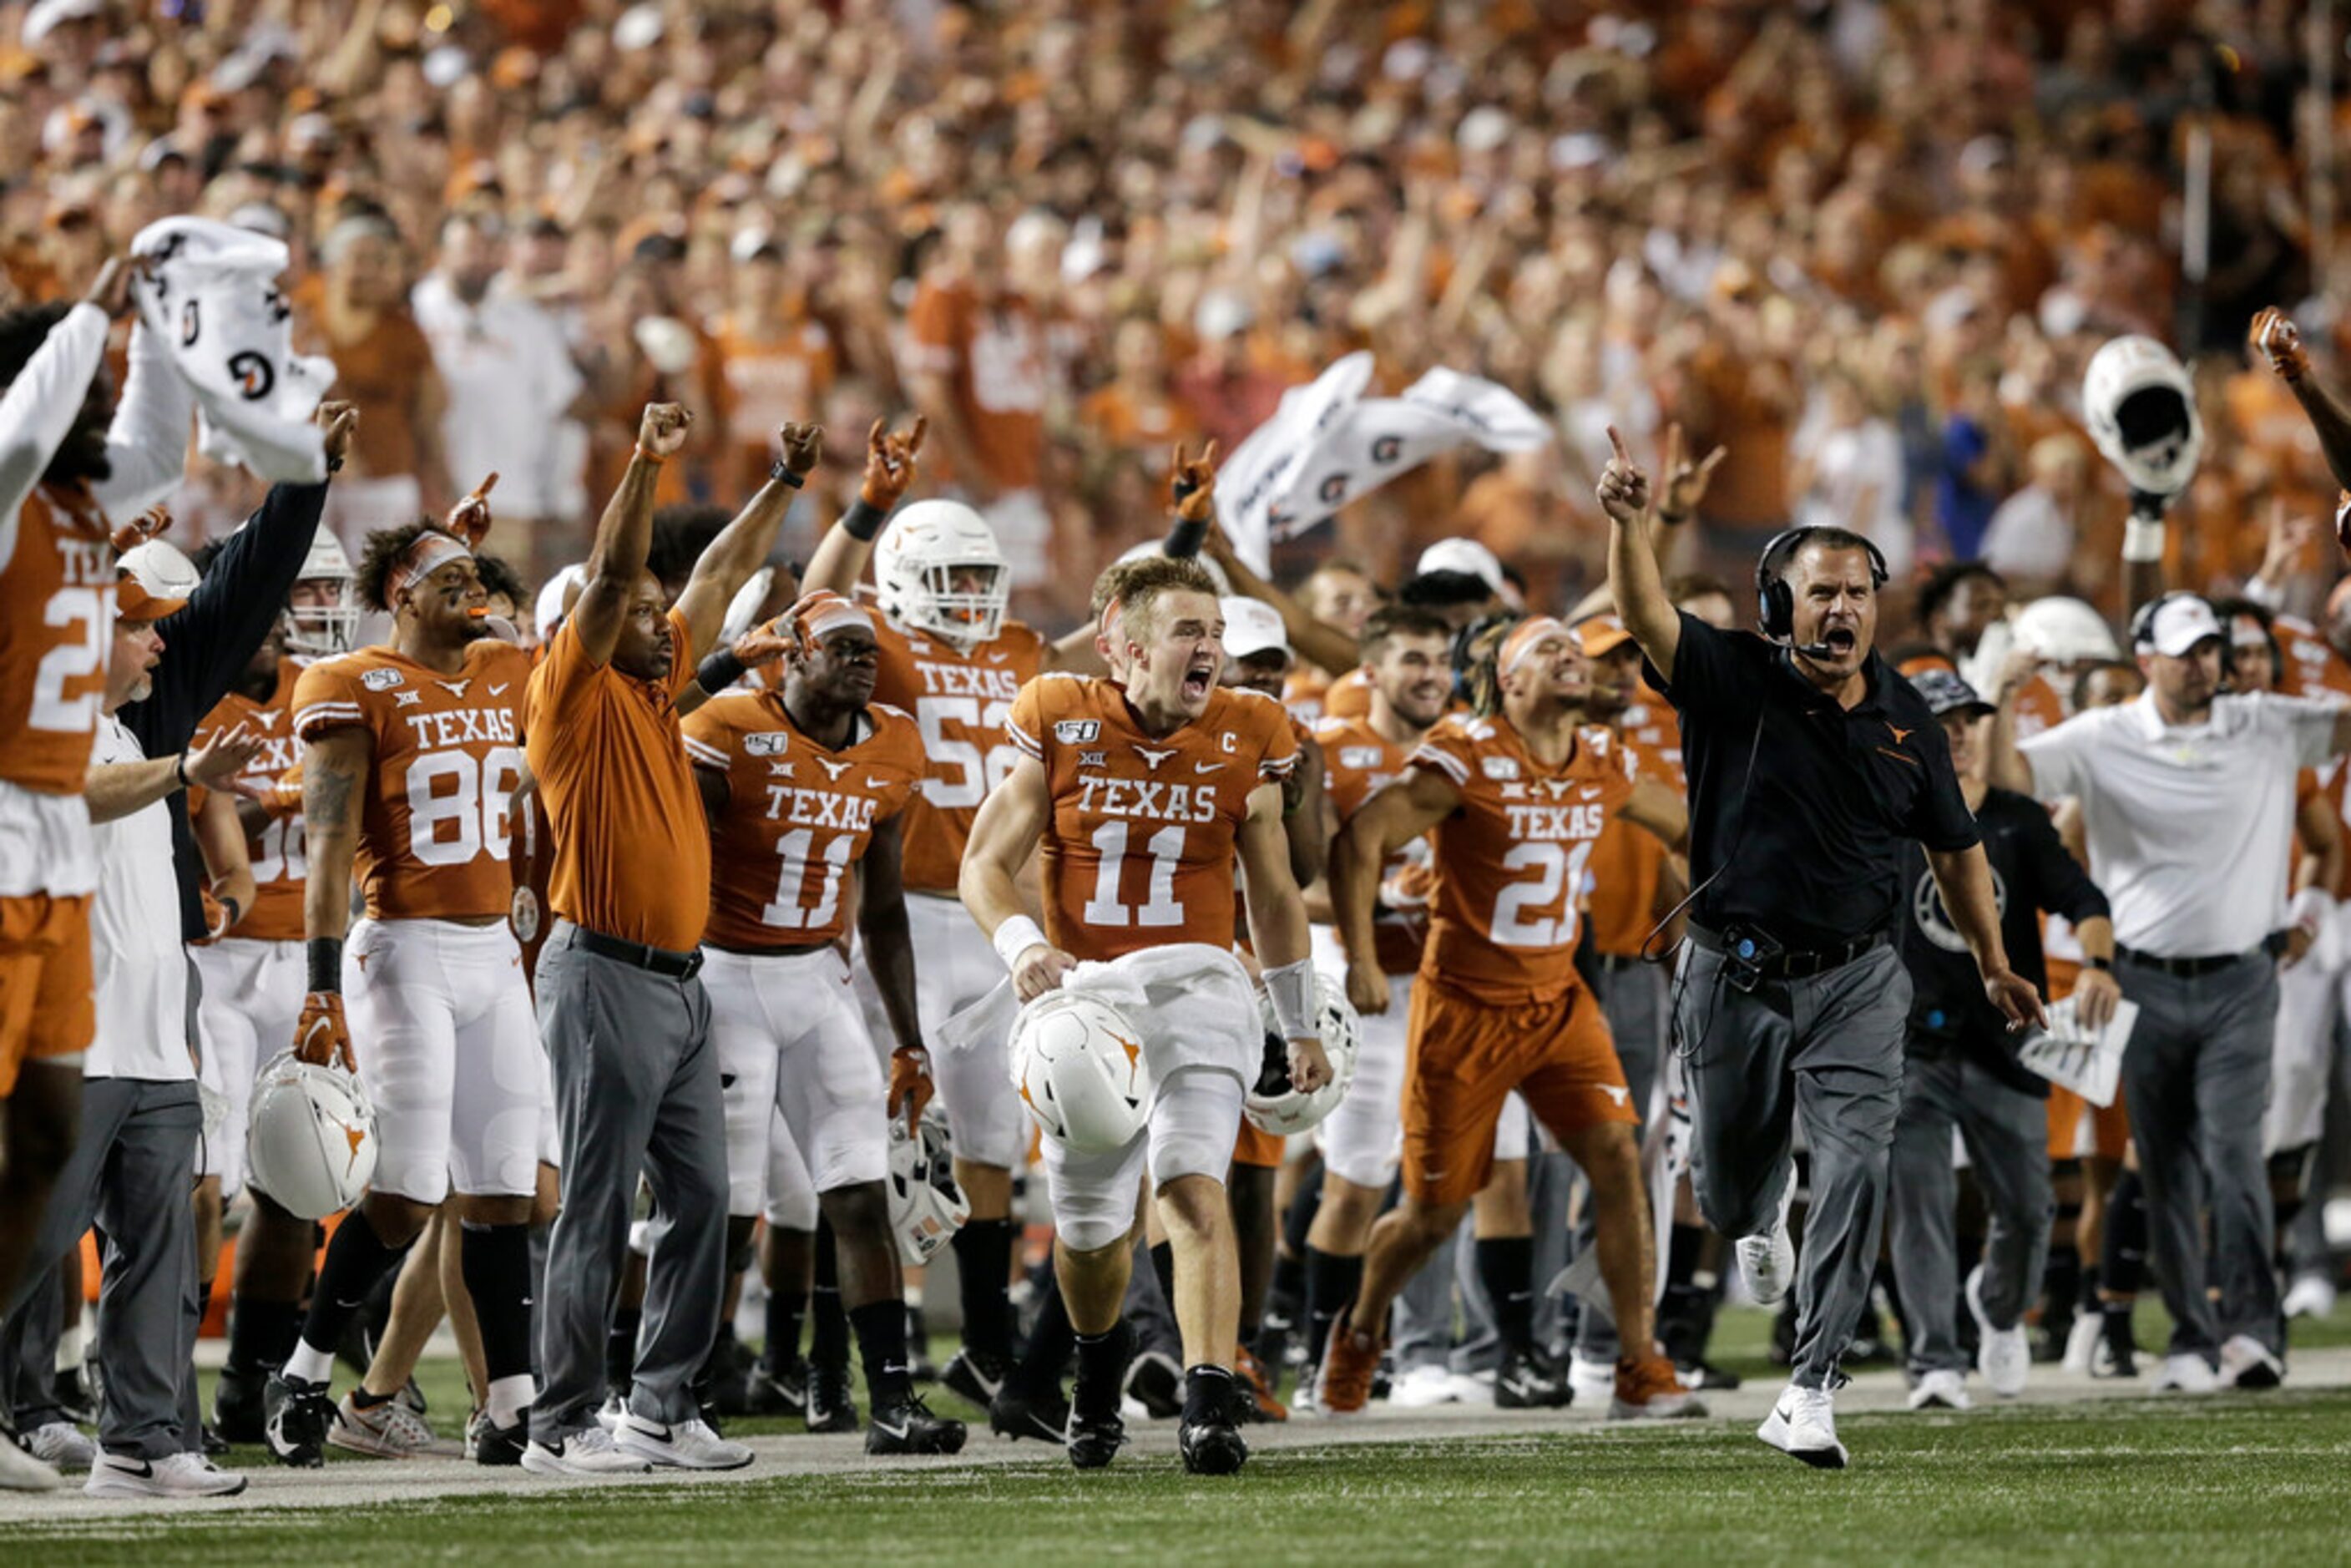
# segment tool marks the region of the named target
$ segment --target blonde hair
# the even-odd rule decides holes
[[[1123,629],[1118,640],[1144,644],[1157,629],[1152,612],[1158,601],[1169,593],[1189,591],[1217,599],[1218,591],[1215,578],[1196,559],[1154,556],[1115,564],[1102,574],[1095,585],[1092,601],[1098,625],[1106,636],[1112,631],[1105,619],[1114,612]]]

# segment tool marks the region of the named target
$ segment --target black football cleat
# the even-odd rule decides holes
[[[1009,1362],[986,1352],[967,1347],[957,1352],[941,1372],[938,1381],[950,1391],[981,1409],[987,1409],[1004,1385],[1011,1369]]]
[[[805,1423],[808,1432],[820,1434],[853,1433],[859,1429],[859,1419],[846,1369],[810,1365],[806,1387]]]
[[[225,1368],[216,1385],[213,1406],[213,1427],[230,1444],[256,1444],[264,1441],[267,1416],[266,1401],[267,1374],[236,1375]]]
[[[1241,1469],[1249,1456],[1249,1448],[1238,1428],[1227,1421],[1217,1420],[1196,1424],[1187,1422],[1179,1427],[1179,1447],[1186,1471],[1201,1475],[1230,1475]]]
[[[872,1413],[866,1437],[866,1452],[870,1455],[953,1455],[963,1449],[967,1431],[963,1422],[941,1417],[932,1413],[920,1396],[910,1395],[904,1402],[887,1406],[877,1404]]]
[[[1014,1438],[1029,1438],[1058,1444],[1063,1443],[1071,1422],[1071,1406],[1054,1384],[1036,1388],[1026,1387],[1017,1381],[1006,1381],[989,1403],[989,1430],[994,1434]]]
[[[1573,1391],[1568,1381],[1530,1351],[1508,1351],[1495,1376],[1494,1402],[1497,1408],[1510,1409],[1558,1408],[1570,1405]]]
[[[1073,1467],[1081,1469],[1095,1469],[1108,1467],[1127,1440],[1122,1418],[1115,1412],[1092,1418],[1072,1412],[1067,1427],[1067,1452]]]
[[[746,1414],[755,1416],[803,1416],[806,1409],[808,1370],[806,1364],[798,1359],[780,1370],[773,1369],[764,1361],[756,1364],[747,1375],[745,1392]]]
[[[266,1391],[267,1416],[265,1427],[265,1443],[280,1463],[296,1468],[321,1468],[327,1434],[337,1414],[327,1387],[280,1374],[271,1376]]]
[[[529,1442],[528,1415],[510,1427],[499,1427],[485,1419],[475,1437],[472,1457],[478,1465],[498,1468],[520,1467],[523,1453]]]

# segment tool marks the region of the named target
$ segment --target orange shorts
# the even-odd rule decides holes
[[[2130,1135],[2125,1098],[2118,1085],[2113,1103],[2104,1108],[2091,1104],[2068,1088],[2052,1083],[2047,1102],[2049,1150],[2052,1159],[2076,1158],[2085,1154],[2117,1162],[2123,1159]],[[2080,1130],[2085,1114],[2090,1119],[2093,1143],[2085,1149]]]
[[[89,944],[90,896],[37,894],[0,897],[0,1099],[12,1093],[24,1061],[73,1055],[86,1051],[94,1037],[94,983]]]
[[[1244,1116],[1240,1124],[1233,1155],[1233,1164],[1256,1167],[1279,1167],[1284,1161],[1287,1139],[1280,1135],[1265,1132]]]
[[[1562,1140],[1594,1124],[1639,1122],[1610,1031],[1595,998],[1579,984],[1548,1003],[1489,1003],[1433,980],[1425,971],[1414,984],[1408,1020],[1408,1058],[1403,1111],[1405,1191],[1432,1207],[1466,1202],[1485,1186],[1491,1173],[1495,1128],[1509,1093],[1518,1091],[1537,1120]]]

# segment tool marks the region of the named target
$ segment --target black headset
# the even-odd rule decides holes
[[[1786,564],[1811,537],[1824,533],[1843,533],[1846,531],[1813,525],[1792,528],[1776,534],[1768,541],[1759,557],[1755,571],[1759,625],[1765,637],[1785,643],[1793,640],[1793,594],[1783,575]],[[1873,589],[1883,589],[1891,574],[1880,549],[1865,538],[1858,540],[1868,559]]]

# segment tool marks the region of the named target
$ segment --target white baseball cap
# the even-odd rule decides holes
[[[98,19],[103,13],[102,0],[38,0],[26,14],[20,30],[20,42],[27,48],[37,47],[57,27],[68,21]]]
[[[1502,591],[1506,580],[1501,563],[1490,549],[1475,540],[1457,536],[1430,545],[1417,559],[1416,574],[1426,574],[1436,571],[1452,571],[1475,576],[1484,580],[1497,594]]]
[[[2224,639],[2225,633],[2209,601],[2195,594],[2173,593],[2154,604],[2151,614],[2143,615],[2134,628],[2135,649],[2177,657],[2185,656],[2204,641]]]
[[[1280,614],[1272,606],[1255,599],[1228,596],[1219,601],[1226,623],[1223,643],[1228,657],[1237,660],[1268,653],[1280,653],[1287,664],[1294,659]]]

